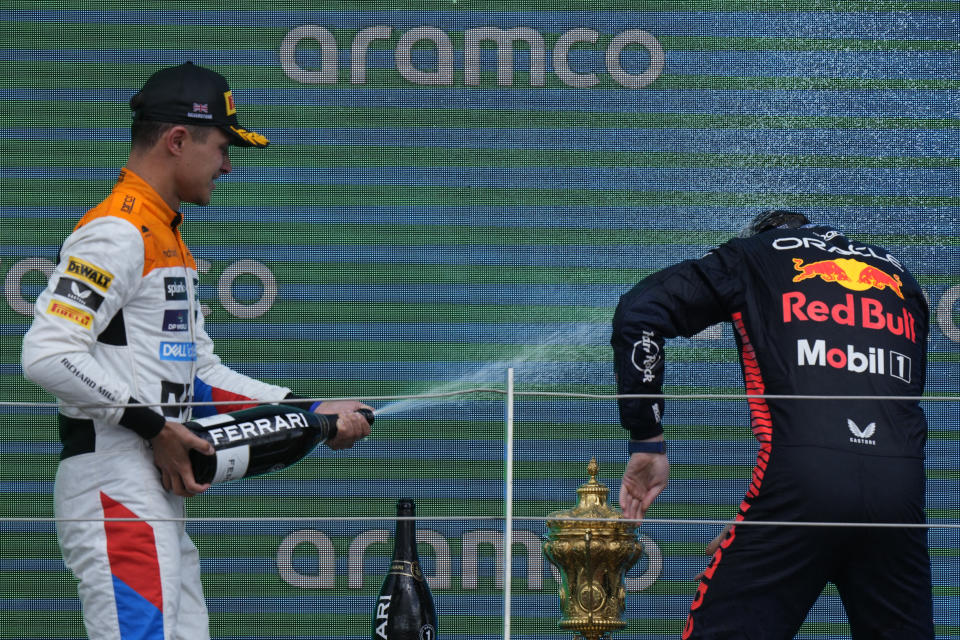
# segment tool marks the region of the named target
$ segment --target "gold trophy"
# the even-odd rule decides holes
[[[627,624],[620,619],[625,609],[626,588],[623,577],[642,555],[642,546],[638,539],[637,524],[626,521],[614,522],[622,519],[620,512],[607,504],[609,488],[597,480],[599,467],[594,457],[588,466],[589,481],[577,489],[578,501],[574,508],[551,513],[547,518],[548,534],[542,548],[550,562],[560,570],[561,578],[559,593],[563,616],[557,625],[562,629],[570,629],[586,640],[598,640],[609,637],[611,631],[623,629]]]

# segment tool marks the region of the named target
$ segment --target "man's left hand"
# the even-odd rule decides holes
[[[667,485],[669,477],[669,464],[666,454],[650,453],[633,453],[629,460],[622,479],[619,500],[625,518],[638,520],[643,518],[647,510],[654,500]]]

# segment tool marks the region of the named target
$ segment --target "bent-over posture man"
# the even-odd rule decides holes
[[[924,523],[926,419],[916,399],[833,399],[829,396],[922,396],[925,379],[928,311],[923,292],[902,263],[884,248],[851,241],[835,229],[814,224],[795,212],[771,211],[758,215],[742,234],[697,260],[688,260],[649,276],[622,297],[614,317],[612,342],[620,394],[662,394],[665,338],[693,335],[718,322],[732,322],[748,395],[826,395],[819,400],[756,398],[749,401],[751,424],[759,449],[751,483],[735,521]],[[934,638],[930,565],[926,529],[734,525],[724,534],[700,580],[683,633],[683,639],[792,639],[827,582],[833,582],[840,593],[855,639],[925,640]],[[631,432],[630,458],[621,483],[620,502],[627,517],[640,519],[668,482],[669,468],[661,424],[664,402],[633,398],[620,400],[621,424]]]

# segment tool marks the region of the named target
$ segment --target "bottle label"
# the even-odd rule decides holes
[[[374,622],[375,638],[381,638],[384,640],[389,640],[389,633],[390,611],[392,596],[386,595],[381,595],[378,599]],[[437,640],[436,628],[431,624],[427,623],[422,625],[418,632],[418,640]]]
[[[255,439],[266,434],[270,434],[285,430],[302,429],[309,429],[309,424],[304,416],[299,413],[288,413],[266,416],[234,424],[228,424],[205,429],[214,446],[222,446],[237,442]],[[209,423],[205,424],[201,420],[195,421],[202,426],[209,426]]]
[[[392,560],[389,574],[403,575],[412,577],[419,581],[423,581],[424,577],[420,566],[418,562],[414,562],[401,560]]]
[[[244,477],[248,467],[250,459],[250,448],[247,444],[216,451],[216,469],[212,483],[215,484]]]
[[[388,640],[387,631],[389,619],[389,612],[392,596],[379,596],[376,610],[375,623],[375,632],[378,637]]]

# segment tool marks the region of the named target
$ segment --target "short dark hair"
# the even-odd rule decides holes
[[[136,119],[131,126],[131,147],[145,149],[152,147],[169,129],[175,126],[184,126],[197,141],[202,142],[207,138],[212,127],[189,125],[180,125],[173,123]]]
[[[763,212],[757,215],[749,222],[744,226],[739,235],[744,238],[753,236],[759,233],[781,227],[796,228],[809,224],[810,221],[804,214],[788,210],[772,209]]]

